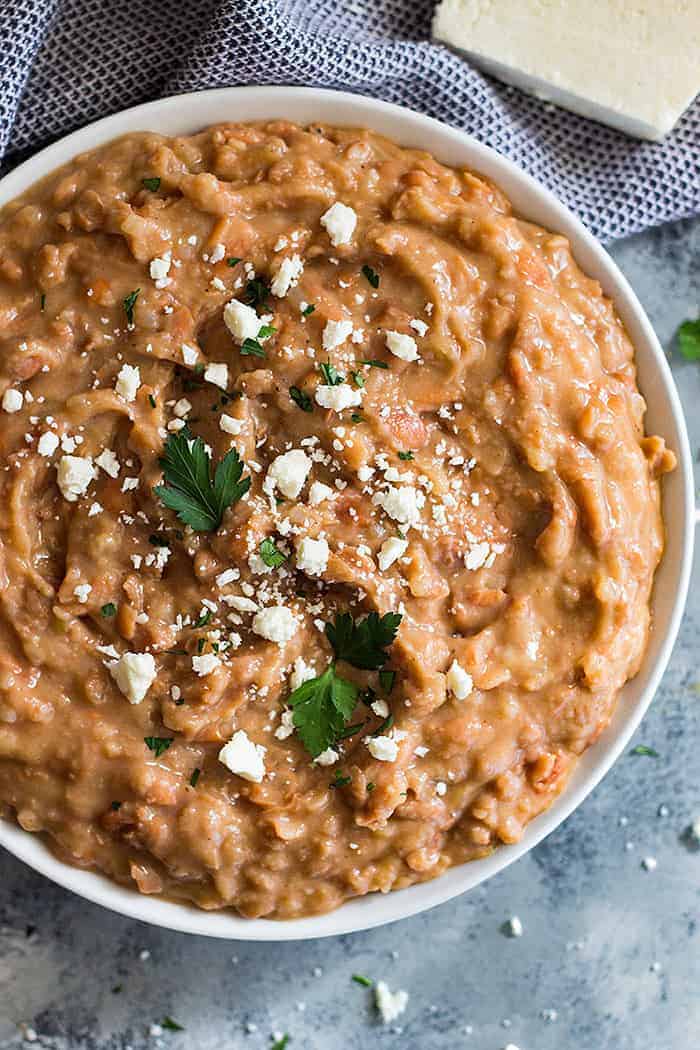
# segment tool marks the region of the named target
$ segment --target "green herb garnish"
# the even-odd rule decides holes
[[[289,1034],[285,1034],[278,1039],[271,1046],[270,1050],[285,1050],[291,1040]]]
[[[121,808],[122,802],[120,801],[112,801],[111,804],[111,808],[113,811],[117,811]]]
[[[212,481],[210,455],[200,437],[193,438],[185,428],[177,433],[169,436],[166,442],[163,456],[159,459],[164,475],[165,484],[156,486],[153,491],[165,506],[175,511],[179,519],[196,531],[215,531],[221,523],[225,510],[243,496],[250,488],[250,476],[242,478],[243,464],[236,449],[231,449],[218,464]]]
[[[246,356],[266,357],[265,351],[261,344],[255,339],[249,338],[245,339],[241,345],[240,350],[241,355]]]
[[[265,324],[261,326],[258,332],[257,339],[260,340],[269,338],[276,333],[277,329],[273,326]]]
[[[351,979],[356,983],[364,987],[368,988],[372,987],[373,983],[370,979],[363,975],[359,974],[353,974]]]
[[[343,775],[340,770],[336,770],[334,776],[334,780],[328,785],[332,788],[337,788],[345,786],[351,782],[351,777],[347,775]]]
[[[368,793],[370,793],[374,790],[376,785],[372,782],[368,782],[366,785],[366,789]]]
[[[326,385],[334,386],[339,385],[344,382],[345,377],[339,373],[333,364],[329,362],[319,364],[319,369]]]
[[[264,306],[270,294],[270,289],[264,282],[258,279],[248,280],[244,294],[246,303],[254,307]]]
[[[352,371],[351,374],[354,382],[358,387],[363,388],[365,387],[366,383],[364,376],[360,372],[356,371]]]
[[[161,1027],[168,1030],[173,1031],[179,1032],[185,1030],[184,1026],[183,1026],[169,1016],[165,1016],[161,1022]]]
[[[208,625],[212,618],[212,613],[210,609],[205,609],[205,611],[198,617],[197,621],[193,624],[193,629],[198,629]]]
[[[322,675],[304,683],[293,692],[288,701],[293,710],[293,722],[305,747],[314,758],[333,744],[350,719],[356,702],[359,687],[336,674],[335,665],[331,664]]]
[[[395,683],[396,671],[392,670],[386,670],[384,671],[380,671],[378,677],[381,688],[387,693],[391,692]]]
[[[683,357],[691,361],[695,361],[700,360],[700,318],[693,320],[687,320],[680,325],[677,334],[677,338],[679,349]]]
[[[160,187],[161,181],[161,177],[150,177],[146,178],[143,178],[142,181],[143,186],[148,190],[152,192],[156,192]]]
[[[277,547],[275,543],[270,537],[266,537],[260,544],[259,549],[259,554],[263,561],[268,567],[277,568],[287,560],[287,556]]]
[[[363,265],[362,270],[363,275],[374,289],[378,288],[380,280],[379,275],[368,265]]]
[[[363,422],[363,416],[357,412],[353,412],[351,415],[351,422],[357,423]]]
[[[299,388],[296,386],[292,386],[289,391],[291,399],[295,402],[302,411],[307,412],[313,412],[313,404],[311,398]]]
[[[131,328],[134,324],[134,310],[137,299],[140,293],[140,288],[137,288],[126,296],[123,300],[123,307],[125,311],[128,324]]]
[[[101,615],[106,618],[113,617],[117,611],[117,607],[115,603],[111,602],[104,604],[101,608]]]
[[[388,364],[380,360],[376,359],[372,359],[368,360],[363,360],[361,363],[366,366],[371,367],[387,370],[390,366]]]
[[[44,292],[41,296],[40,301],[40,308],[41,312],[44,312],[46,304],[46,295]]]
[[[411,451],[398,451],[398,458],[403,461],[414,461],[414,453]]]
[[[201,775],[201,769],[198,767],[196,767],[191,774],[189,782],[191,787],[195,788]]]
[[[229,257],[227,260],[227,265],[230,267],[234,267],[239,264],[243,260],[239,257]]]
[[[144,742],[149,749],[154,753],[156,758],[160,757],[171,745],[174,738],[150,737],[145,737]]]
[[[335,652],[337,659],[343,660],[361,669],[374,670],[381,668],[387,659],[386,648],[393,643],[402,619],[402,614],[388,613],[381,617],[375,612],[371,612],[365,619],[355,623],[349,613],[336,614],[334,624],[326,623],[325,633]]]
[[[645,745],[636,745],[629,754],[638,756],[659,757],[659,752],[652,748]]]
[[[151,394],[148,395],[148,400],[151,407],[155,409],[157,405],[155,397]]]
[[[315,308],[315,304],[308,304],[301,312],[302,316],[306,317],[310,315],[314,312]]]

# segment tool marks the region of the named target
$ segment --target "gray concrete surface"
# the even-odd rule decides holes
[[[161,931],[111,914],[65,893],[5,854],[0,854],[0,1048],[26,1045],[27,1034],[39,1045],[56,1050],[120,1050],[164,1047],[168,1050],[270,1050],[272,1032],[290,1033],[289,1050],[449,1050],[500,1050],[510,1042],[522,1050],[688,1050],[700,1046],[700,855],[682,842],[682,832],[700,812],[700,694],[696,639],[700,607],[700,577],[696,569],[685,622],[662,687],[635,741],[655,747],[659,758],[624,756],[582,807],[535,851],[476,891],[421,916],[372,932],[330,940],[280,946],[215,942]],[[677,323],[697,313],[700,296],[700,220],[658,229],[616,245],[613,252],[646,306],[664,344],[670,349]],[[411,998],[398,1032],[378,1023],[369,992],[350,980],[354,972],[409,990]],[[700,365],[685,364],[672,354],[673,367],[688,416],[694,448],[700,446]],[[150,1033],[149,1026],[169,1014],[186,1028],[184,1032]],[[507,938],[499,928],[514,913],[523,920],[523,937]],[[656,871],[644,871],[640,863],[647,855],[658,859]]]

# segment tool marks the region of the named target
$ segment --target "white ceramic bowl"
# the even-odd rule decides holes
[[[599,280],[606,294],[613,299],[636,348],[640,388],[648,400],[647,431],[663,435],[680,460],[678,469],[664,481],[664,515],[667,526],[667,549],[656,578],[653,599],[654,628],[642,668],[622,692],[611,725],[583,757],[564,793],[547,811],[531,823],[519,844],[498,848],[491,856],[449,870],[436,880],[385,895],[373,894],[347,903],[331,914],[290,921],[246,920],[226,912],[207,912],[125,889],[98,874],[72,867],[56,859],[37,836],[26,833],[12,823],[0,821],[0,844],[27,864],[67,889],[122,914],[175,930],[241,940],[295,940],[359,931],[421,912],[467,891],[518,859],[558,826],[588,795],[626,746],[651,701],[669,659],[684,608],[691,565],[694,534],[694,496],[691,455],[682,410],[667,361],[639,301],[612,259],[576,218],[544,188],[502,156],[462,132],[409,110],[360,96],[327,90],[277,87],[246,87],[191,93],[142,105],[96,122],[45,149],[0,180],[0,206],[15,197],[36,180],[86,150],[130,131],[150,130],[172,135],[190,133],[217,122],[286,118],[303,123],[320,122],[369,127],[405,145],[423,148],[448,165],[467,166],[488,176],[504,190],[521,216],[567,236],[582,270]]]

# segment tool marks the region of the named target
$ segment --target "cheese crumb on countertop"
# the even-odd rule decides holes
[[[409,997],[407,991],[401,990],[392,993],[385,981],[381,980],[377,982],[375,989],[375,1002],[383,1022],[387,1024],[391,1023],[404,1013],[408,1003]]]
[[[220,751],[218,757],[220,762],[226,766],[231,772],[250,782],[259,783],[263,780],[265,773],[264,757],[267,750],[261,745],[255,744],[248,736],[244,730],[237,730],[232,738]]]

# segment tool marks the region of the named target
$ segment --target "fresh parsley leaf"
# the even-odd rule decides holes
[[[116,615],[117,610],[117,606],[112,602],[104,604],[101,608],[101,615],[106,618],[112,617]]]
[[[301,312],[304,317],[310,316],[315,310],[315,304],[308,304]]]
[[[239,257],[229,257],[227,260],[227,265],[230,267],[234,267],[239,264],[243,260]]]
[[[236,449],[231,449],[218,464],[212,481],[210,456],[201,437],[192,438],[185,428],[175,434],[171,434],[166,441],[164,453],[159,462],[163,470],[165,484],[154,487],[154,492],[165,506],[175,511],[179,519],[196,531],[215,531],[221,523],[225,510],[243,496],[250,488],[250,476],[242,478],[243,464]]]
[[[277,547],[275,543],[270,537],[266,537],[260,544],[259,549],[259,554],[263,561],[268,567],[277,568],[287,560],[287,556]]]
[[[379,275],[368,265],[363,265],[362,270],[363,275],[374,289],[378,288],[380,281]]]
[[[197,621],[193,624],[193,629],[197,629],[201,628],[205,626],[210,622],[212,617],[212,613],[210,609],[205,609],[205,611],[198,617]]]
[[[363,975],[359,974],[352,974],[352,980],[356,983],[367,988],[372,988],[373,982],[369,978]]]
[[[677,337],[679,349],[683,357],[691,361],[695,361],[700,360],[700,318],[693,320],[687,320],[680,325],[677,333]]]
[[[414,461],[414,453],[411,451],[398,451],[398,458],[402,461]]]
[[[372,359],[368,360],[363,360],[361,363],[366,366],[371,367],[387,370],[390,366],[388,364],[380,360],[376,359]]]
[[[165,1016],[161,1022],[161,1027],[168,1030],[173,1031],[179,1032],[185,1030],[184,1026],[183,1026],[169,1016]]]
[[[291,386],[289,391],[291,399],[295,402],[301,410],[308,413],[313,411],[313,404],[311,398],[299,388],[295,386]]]
[[[305,747],[314,758],[334,743],[349,721],[355,706],[359,689],[355,684],[337,675],[332,663],[323,674],[302,684],[291,695],[288,701],[293,710],[293,722]]]
[[[345,377],[339,373],[333,364],[329,362],[319,364],[319,369],[326,385],[334,386],[339,385],[344,382]]]
[[[270,294],[270,289],[264,282],[258,279],[254,279],[247,282],[244,295],[246,303],[254,307],[264,306]]]
[[[366,726],[366,721],[348,726],[337,736],[337,740],[346,739],[361,731]]]
[[[388,656],[385,650],[394,640],[402,619],[402,614],[388,613],[381,617],[375,612],[371,612],[365,619],[355,623],[349,613],[336,614],[334,623],[325,623],[325,633],[333,648],[337,657],[361,669],[376,670],[382,667]]]
[[[381,688],[387,693],[391,692],[395,683],[396,671],[392,670],[386,670],[384,671],[380,671],[378,677]]]
[[[125,311],[128,325],[133,327],[134,321],[134,310],[137,299],[140,293],[140,288],[137,288],[126,296],[123,300],[123,307]]]
[[[201,769],[198,767],[196,767],[191,774],[189,782],[191,787],[195,788],[201,775]]]
[[[264,349],[258,340],[249,337],[245,339],[241,345],[240,352],[242,356],[248,356],[265,357],[266,354]]]
[[[149,749],[154,753],[156,758],[160,757],[171,746],[174,738],[151,737],[145,737],[144,742]]]
[[[645,745],[636,745],[629,754],[637,756],[659,757],[659,752],[652,748]]]
[[[150,177],[142,179],[142,183],[145,188],[150,191],[155,192],[160,188],[161,181],[160,177]]]
[[[270,1050],[285,1050],[288,1045],[290,1041],[290,1035],[285,1033],[285,1034],[275,1041],[271,1046]]]

